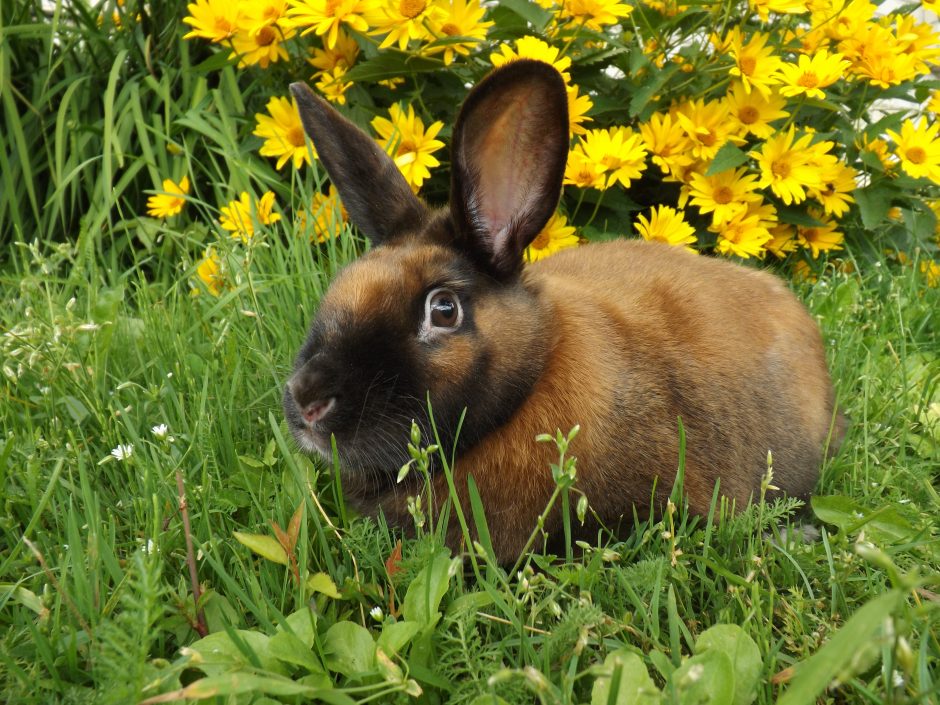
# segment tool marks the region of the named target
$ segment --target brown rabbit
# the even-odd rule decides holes
[[[553,214],[559,197],[569,141],[565,86],[559,74],[547,64],[519,59],[493,72],[468,95],[453,132],[451,205],[434,211],[414,196],[395,165],[376,142],[301,84],[291,85],[306,130],[354,222],[375,247],[340,273],[326,294],[284,392],[285,417],[302,448],[328,456],[335,435],[347,496],[365,514],[384,513],[391,525],[410,526],[405,500],[421,491],[416,476],[396,485],[413,418],[431,439],[427,398],[444,448],[457,450],[454,476],[461,503],[467,513],[467,477],[472,475],[479,489],[497,558],[505,563],[517,558],[554,488],[549,466],[558,451],[534,439],[541,433],[582,426],[571,450],[578,458],[577,483],[602,521],[609,525],[664,504],[678,470],[678,418],[687,433],[685,488],[692,511],[707,513],[715,485],[741,508],[758,492],[769,449],[773,452],[776,485],[787,494],[806,497],[815,486],[825,447],[836,448],[842,437],[819,331],[803,306],[775,276],[656,243],[621,241],[579,247],[523,267],[523,252]],[[430,481],[436,504],[449,497],[445,476],[437,470]],[[544,528],[555,539],[561,533],[561,513],[553,513]],[[452,525],[448,540],[455,547],[460,535]]]

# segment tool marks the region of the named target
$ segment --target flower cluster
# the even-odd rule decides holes
[[[221,45],[238,67],[288,71],[285,61],[314,68],[309,81],[325,99],[366,113],[374,135],[415,191],[446,183],[439,154],[463,91],[489,69],[523,57],[554,65],[566,83],[572,137],[560,208],[526,253],[530,261],[598,235],[627,232],[631,218],[637,235],[689,249],[745,258],[784,258],[798,266],[872,237],[901,238],[935,254],[937,237],[923,237],[923,223],[936,223],[940,162],[940,91],[930,92],[918,83],[940,64],[940,37],[932,24],[909,14],[885,14],[870,0],[752,0],[686,5],[674,0],[540,0],[503,7],[465,0],[197,0],[188,6],[189,37]],[[271,97],[252,134],[262,139],[260,155],[274,159],[276,168],[304,169],[316,158],[290,98]],[[312,239],[323,241],[346,217],[332,188],[295,212]],[[253,204],[246,193],[223,210],[222,227],[247,242],[254,223],[269,223],[273,193]],[[188,186],[167,181],[150,209],[156,217],[170,217],[181,209]],[[924,1],[923,10],[937,14],[937,3]]]

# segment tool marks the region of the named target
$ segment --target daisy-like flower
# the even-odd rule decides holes
[[[570,76],[567,72],[571,65],[571,59],[560,55],[560,50],[535,37],[525,36],[515,41],[516,48],[514,50],[504,43],[499,46],[499,52],[490,54],[490,60],[494,67],[499,67],[510,61],[523,58],[538,60],[552,65],[564,78],[566,85],[570,83]]]
[[[427,49],[430,54],[443,52],[444,65],[450,65],[457,55],[467,56],[474,45],[484,40],[488,29],[495,23],[482,20],[485,11],[478,0],[444,0],[440,5],[444,12],[431,21],[431,32],[439,38],[464,37],[466,41],[433,44]]]
[[[128,460],[132,457],[134,450],[133,444],[119,444],[118,446],[111,450],[110,455],[115,459],[119,461],[124,461]]]
[[[711,160],[725,143],[729,141],[740,144],[744,141],[733,133],[736,126],[734,120],[729,119],[729,111],[727,102],[723,100],[708,101],[702,100],[692,100],[681,104],[674,115],[685,132],[691,144],[690,155],[702,161]]]
[[[836,250],[841,250],[844,239],[844,234],[836,230],[836,224],[824,218],[822,212],[817,209],[810,208],[807,213],[820,223],[812,226],[797,225],[796,241],[798,245],[809,250],[814,259],[818,258],[820,253]]]
[[[809,98],[825,99],[825,93],[822,89],[831,85],[841,78],[846,69],[850,66],[850,62],[845,60],[842,54],[836,53],[830,54],[824,49],[811,56],[799,55],[797,63],[786,63],[780,66],[778,72],[781,84],[780,91],[781,95],[788,97],[805,95]]]
[[[579,140],[585,156],[596,164],[603,166],[606,179],[604,188],[608,188],[618,181],[627,189],[632,179],[638,179],[646,167],[645,161],[647,152],[641,137],[628,127],[614,127],[609,129],[597,129],[589,131]]]
[[[765,243],[765,248],[774,255],[779,258],[784,258],[788,254],[797,251],[796,232],[792,225],[785,223],[779,223],[768,229],[772,238]]]
[[[220,209],[221,215],[219,221],[223,229],[228,230],[233,238],[239,238],[246,243],[255,235],[255,223],[266,225],[279,221],[282,216],[272,212],[274,201],[274,192],[268,191],[255,201],[253,208],[251,198],[247,192],[242,192],[238,200],[232,201]]]
[[[355,63],[360,50],[358,43],[346,32],[340,31],[333,46],[329,48],[311,48],[312,57],[308,59],[309,63],[321,72],[329,72],[339,67],[349,70]]]
[[[605,169],[603,165],[596,162],[588,157],[583,150],[583,146],[580,142],[569,152],[563,183],[573,185],[582,188],[595,188],[601,190],[606,189]]]
[[[633,11],[632,7],[616,0],[563,0],[557,15],[559,19],[571,20],[578,24],[582,24],[588,28],[597,32],[603,32],[605,25],[617,24],[623,18],[627,17]]]
[[[164,219],[175,215],[181,212],[186,202],[185,195],[189,193],[190,185],[188,177],[184,176],[178,184],[170,179],[165,179],[162,184],[163,193],[159,193],[149,197],[147,203],[147,212],[150,216]]]
[[[588,131],[581,124],[593,120],[585,114],[593,107],[593,102],[587,94],[579,95],[579,88],[572,84],[568,84],[567,89],[569,128],[570,133],[576,135],[583,135]]]
[[[863,133],[860,140],[855,141],[858,147],[862,150],[870,153],[876,157],[885,171],[892,169],[894,165],[890,152],[889,146],[887,142],[880,138],[870,138]]]
[[[921,261],[919,267],[920,271],[924,276],[928,287],[933,288],[940,286],[940,263],[933,260],[928,261]]]
[[[757,12],[762,22],[768,22],[770,13],[783,14],[802,14],[809,11],[809,4],[808,0],[748,0],[749,7]]]
[[[680,170],[692,164],[693,160],[689,153],[691,149],[691,143],[685,131],[675,117],[668,113],[654,113],[647,122],[640,124],[639,129],[648,150],[652,155],[652,161],[666,174],[670,174]]]
[[[369,25],[366,17],[377,9],[377,0],[288,0],[290,6],[287,13],[290,25],[298,28],[303,27],[301,37],[313,32],[322,37],[325,46],[330,49],[336,44],[341,27],[345,26],[352,30],[363,34],[368,31]]]
[[[207,39],[216,43],[224,42],[234,36],[238,29],[238,23],[240,15],[240,4],[229,0],[196,0],[196,2],[188,4],[187,8],[190,14],[182,21],[193,29],[184,36],[185,40],[196,37]]]
[[[313,230],[310,236],[311,242],[315,241],[321,243],[332,237],[341,230],[344,223],[348,221],[348,215],[334,186],[330,184],[327,195],[318,191],[313,195],[310,211],[313,215],[312,226]],[[297,216],[300,222],[299,230],[304,231],[308,228],[307,211],[299,209]]]
[[[430,25],[444,20],[446,13],[438,3],[426,0],[380,0],[372,13],[366,17],[373,29],[370,34],[379,35],[386,35],[378,48],[382,49],[397,43],[400,50],[404,52],[410,40],[424,40],[433,38],[428,29]]]
[[[734,255],[746,259],[752,256],[757,257],[763,257],[765,250],[765,245],[772,237],[758,215],[742,213],[729,221],[717,226],[713,225],[709,229],[718,234],[716,249],[719,254]]]
[[[923,120],[918,120],[916,126],[911,119],[906,119],[902,125],[900,134],[892,130],[885,131],[895,144],[895,155],[903,170],[909,175],[915,178],[927,178],[936,183],[940,184],[940,140],[937,135],[940,130],[940,123],[929,124]]]
[[[876,5],[868,0],[831,0],[827,2],[818,2],[812,9],[810,23],[812,27],[821,28],[831,40],[837,42],[857,36],[863,28],[870,23],[876,10]]]
[[[817,164],[811,158],[815,155],[809,151],[812,134],[805,134],[795,141],[795,131],[792,124],[787,132],[781,133],[765,141],[760,150],[750,152],[750,156],[757,160],[762,175],[758,186],[762,188],[769,185],[775,194],[786,204],[799,203],[806,199],[806,188],[819,188],[822,184]]]
[[[305,133],[298,112],[296,102],[292,99],[274,97],[269,100],[267,107],[269,115],[255,114],[257,124],[253,134],[266,139],[259,151],[261,156],[277,157],[276,169],[281,169],[287,161],[292,161],[294,169],[299,169],[304,162],[310,165],[310,155],[305,139]]]
[[[748,133],[760,139],[765,139],[774,134],[775,130],[770,123],[788,116],[788,112],[784,110],[786,101],[773,91],[767,94],[757,91],[748,92],[742,83],[735,80],[731,90],[726,97],[726,101],[730,115],[740,124],[739,134],[743,136]]]
[[[166,423],[162,423],[152,427],[151,430],[152,434],[159,440],[163,440],[167,438],[168,432],[168,427]]]
[[[713,224],[719,225],[746,211],[749,203],[762,201],[762,197],[757,191],[757,176],[748,173],[744,167],[735,169],[730,169],[711,176],[693,173],[687,190],[692,204],[698,207],[702,214],[712,213]]]
[[[745,45],[741,33],[734,33],[730,41],[730,53],[735,61],[735,66],[730,69],[729,73],[740,80],[746,92],[750,92],[754,87],[766,96],[770,95],[771,87],[778,82],[777,71],[783,62],[781,58],[773,54],[773,48],[766,46],[771,35],[756,32]]]
[[[856,179],[858,175],[856,170],[842,162],[836,161],[822,170],[821,177],[822,185],[818,188],[809,188],[809,196],[818,201],[823,207],[826,214],[839,218],[848,212],[850,204],[855,201],[851,193],[857,186]]]
[[[389,110],[390,119],[379,117],[374,118],[371,124],[379,136],[378,141],[392,158],[413,190],[417,191],[430,175],[430,169],[441,164],[432,154],[444,147],[444,143],[435,138],[443,127],[443,123],[439,121],[433,123],[425,129],[423,121],[415,115],[413,106],[409,105],[406,112],[399,104],[393,104]]]
[[[259,65],[263,70],[271,64],[282,60],[286,61],[289,57],[286,49],[282,46],[281,42],[294,36],[295,30],[291,28],[283,30],[276,24],[265,23],[250,25],[246,23],[241,23],[239,32],[231,39],[233,55],[239,58],[238,68],[242,68],[252,65]]]
[[[221,261],[217,253],[213,248],[209,248],[206,252],[204,257],[197,266],[196,271],[197,276],[200,281],[212,296],[219,296],[225,286],[225,278],[222,271],[221,265]],[[199,289],[193,289],[192,294],[198,294]]]
[[[331,102],[342,105],[346,103],[345,93],[353,84],[352,82],[343,80],[347,70],[341,66],[337,66],[333,70],[322,72],[316,75],[318,79],[315,85],[316,89],[321,93]]]
[[[525,251],[525,261],[534,262],[549,256],[561,250],[576,246],[580,243],[574,227],[568,225],[566,217],[556,211]]]
[[[693,253],[698,253],[692,246],[697,242],[695,229],[685,221],[682,213],[671,207],[662,204],[651,209],[649,218],[641,214],[637,215],[635,226],[636,230],[647,241],[660,241],[672,246],[680,246]]]

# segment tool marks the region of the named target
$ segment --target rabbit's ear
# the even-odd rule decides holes
[[[314,94],[307,85],[298,82],[290,84],[290,89],[297,102],[304,129],[313,142],[319,158],[337,189],[353,223],[375,244],[390,240],[405,232],[418,229],[427,217],[427,208],[413,193],[395,163],[373,139],[322,99]]]
[[[453,138],[451,211],[459,236],[476,256],[497,277],[508,278],[521,267],[523,253],[552,215],[559,199],[569,145],[569,128],[566,88],[562,77],[552,66],[538,61],[516,60],[493,72],[469,94],[457,119]]]

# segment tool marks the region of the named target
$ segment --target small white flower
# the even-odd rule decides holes
[[[143,548],[144,553],[148,554],[148,555],[152,554],[156,551],[160,550],[157,548],[153,539],[148,539],[146,544]]]
[[[78,325],[77,328],[78,331],[87,332],[92,332],[97,330],[101,327],[99,324],[92,322]]]
[[[168,426],[164,423],[151,427],[151,431],[155,437],[159,440],[163,440],[167,437],[168,431]]]
[[[117,447],[111,450],[111,456],[120,461],[128,460],[133,454],[133,444],[119,444]]]
[[[370,611],[370,616],[377,622],[381,622],[384,618],[384,614],[382,608],[379,606],[374,606]]]

